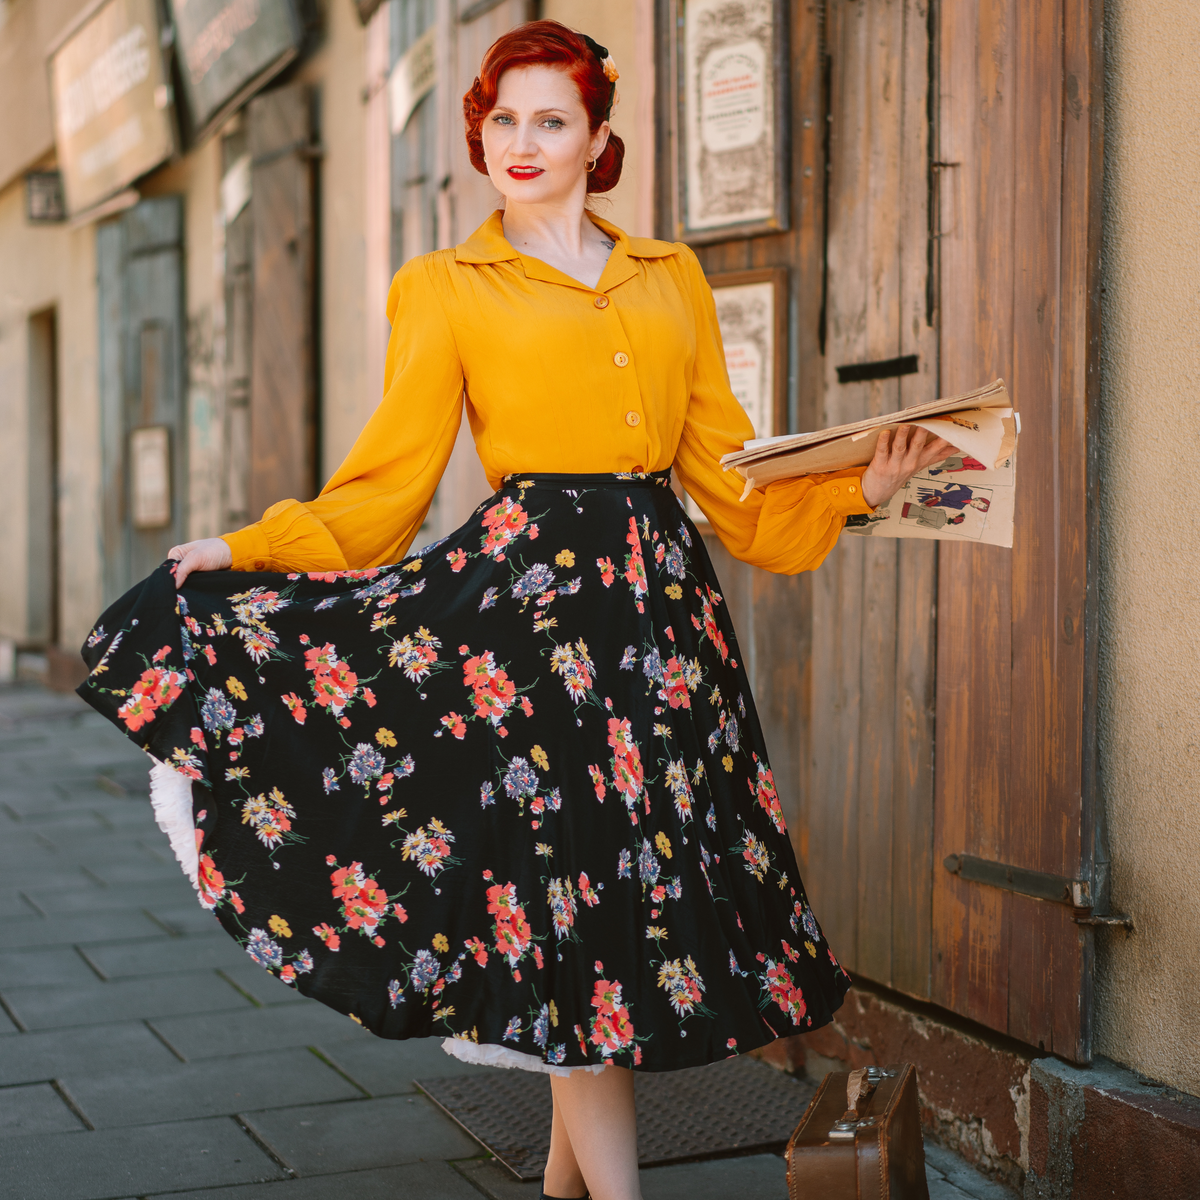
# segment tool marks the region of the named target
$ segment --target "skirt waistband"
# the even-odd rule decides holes
[[[548,488],[571,490],[609,486],[616,487],[647,486],[670,487],[671,470],[638,473],[628,472],[586,474],[566,473],[511,473],[503,478],[503,488],[521,487],[526,488]]]

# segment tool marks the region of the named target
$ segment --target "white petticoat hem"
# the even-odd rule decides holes
[[[536,1056],[501,1046],[489,1044],[481,1044],[461,1038],[445,1038],[441,1048],[448,1054],[468,1063],[529,1071],[557,1076],[567,1076],[576,1071],[584,1071],[596,1074],[604,1070],[607,1064],[593,1064],[569,1067],[550,1064]]]
[[[168,837],[172,851],[194,887],[198,892],[198,853],[194,829],[191,779],[148,754],[154,764],[150,771],[151,802],[157,825]]]

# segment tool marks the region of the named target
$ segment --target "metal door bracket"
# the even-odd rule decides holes
[[[968,854],[953,854],[944,859],[945,868],[963,880],[987,885],[1082,910],[1090,910],[1093,906],[1090,880],[1074,879],[1018,867]]]

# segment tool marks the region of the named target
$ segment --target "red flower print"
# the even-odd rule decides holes
[[[185,677],[182,673],[169,669],[152,667],[143,672],[140,678],[134,685],[127,701],[118,710],[118,715],[124,722],[132,733],[155,719],[154,713],[161,707],[168,707],[181,693]]]
[[[772,771],[756,758],[758,754],[754,754],[754,759],[757,764],[757,780],[753,782],[747,781],[751,791],[755,794],[759,804],[769,815],[777,831],[782,834],[786,832],[786,824],[774,782]]]
[[[450,731],[456,738],[460,740],[464,739],[466,730],[465,722],[461,716],[455,712],[452,712],[440,719],[440,723]]]
[[[706,583],[705,588],[707,596],[703,595],[697,587],[696,594],[702,596],[703,628],[705,634],[717,648],[723,661],[727,659],[729,654],[728,647],[715,619],[715,610],[722,602],[722,596],[715,592]],[[698,629],[702,627],[693,615],[692,619]]]
[[[594,986],[594,993],[591,1003],[597,1013],[592,1017],[590,1042],[599,1048],[600,1056],[606,1059],[631,1045],[634,1039],[634,1028],[627,1009],[622,1002],[622,985],[617,981],[598,979]]]
[[[503,550],[517,537],[527,524],[528,518],[521,505],[510,497],[506,497],[485,512],[482,522],[483,527],[487,531],[481,543],[482,553],[495,557],[500,562],[504,557]]]
[[[606,792],[606,782],[604,774],[598,765],[589,765],[588,770],[591,776],[592,781],[597,799],[602,802],[605,798]]]
[[[152,660],[155,663],[163,662],[170,653],[171,647],[168,645],[163,647],[155,653]]]
[[[782,966],[770,959],[766,959],[767,969],[763,981],[769,992],[771,998],[784,1013],[796,1024],[806,1015],[807,1007],[801,989],[795,984],[789,972]]]
[[[461,571],[466,564],[467,559],[465,551],[460,548],[451,552],[446,555],[446,560],[450,563],[452,571],[456,573]]]
[[[602,581],[606,587],[610,587],[614,581],[615,577],[615,568],[611,558],[611,556],[596,560],[596,564],[600,568]]]
[[[496,951],[507,958],[512,969],[516,964],[529,949],[532,939],[532,931],[523,908],[517,899],[515,884],[510,882],[503,885],[495,884],[487,890],[487,911],[496,918],[493,929]],[[514,968],[514,979],[519,977]]]
[[[215,908],[225,893],[224,875],[215,867],[214,861],[210,855],[201,855],[199,859],[198,878],[199,899],[202,906],[210,910]]]
[[[624,577],[630,585],[638,605],[638,612],[643,611],[642,598],[648,592],[648,584],[643,556],[635,517],[629,517],[629,532],[626,538],[631,547],[630,553],[626,556]]]
[[[199,727],[193,727],[190,731],[190,741],[202,749],[207,749],[203,732]]]
[[[478,937],[474,937],[465,941],[464,944],[475,960],[480,966],[487,966],[488,948]]]
[[[329,950],[337,952],[340,948],[340,937],[334,929],[325,922],[319,926],[313,927],[313,933],[321,939]]]

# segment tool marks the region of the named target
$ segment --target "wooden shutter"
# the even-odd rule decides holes
[[[102,466],[102,514],[105,603],[111,601],[162,563],[172,545],[184,539],[186,524],[186,421],[183,379],[184,364],[182,228],[182,197],[166,196],[142,201],[120,217],[97,226],[97,256]],[[135,430],[165,426],[169,451],[169,509],[166,521],[152,528],[136,528],[133,520],[130,446]]]
[[[1088,580],[1094,530],[1090,518],[1089,440],[1098,389],[1099,288],[1098,283],[1101,158],[1101,9],[1094,0],[944,0],[939,9],[939,116],[942,391],[948,394],[996,376],[1004,376],[1022,416],[1014,549],[941,545],[938,606],[937,741],[933,910],[933,1000],[970,1018],[1076,1062],[1091,1056],[1092,933],[1066,905],[959,878],[943,867],[944,858],[963,853],[1094,885],[1094,745],[1096,611]]]
[[[250,468],[248,502],[251,518],[256,518],[270,505],[285,498],[310,499],[316,494],[317,388],[315,362],[315,267],[313,97],[307,85],[293,84],[257,96],[247,107],[248,140],[252,166],[253,285],[252,362],[250,397]]]

